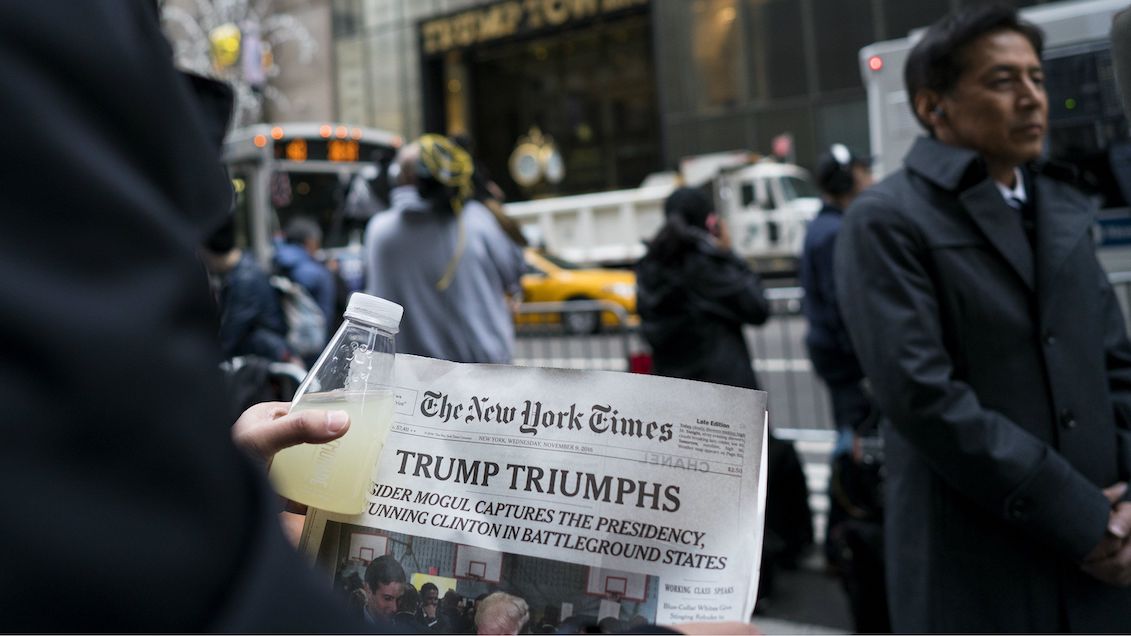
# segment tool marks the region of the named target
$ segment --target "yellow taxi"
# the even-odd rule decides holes
[[[526,248],[525,253],[526,273],[522,276],[521,281],[524,302],[553,302],[582,300],[589,301],[600,300],[613,302],[623,307],[629,316],[629,324],[635,324],[638,320],[636,313],[636,282],[635,273],[629,270],[586,268],[533,248]],[[555,314],[516,314],[516,324],[527,324],[561,323],[564,330],[570,333],[596,333],[603,327],[615,327],[621,324],[615,313],[608,311],[602,312],[570,310]]]

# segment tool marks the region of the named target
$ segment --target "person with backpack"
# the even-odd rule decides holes
[[[286,227],[283,239],[276,241],[273,261],[277,272],[302,286],[316,302],[324,317],[329,321],[335,314],[336,308],[337,286],[334,279],[334,274],[314,257],[322,246],[322,230],[316,222],[306,216],[296,216],[289,221]]]
[[[277,362],[293,362],[297,360],[287,341],[288,326],[276,293],[267,276],[250,254],[235,246],[234,219],[230,218],[208,238],[202,251],[202,258],[208,270],[218,279],[217,300],[220,313],[219,335],[221,352],[224,359],[250,355]]]

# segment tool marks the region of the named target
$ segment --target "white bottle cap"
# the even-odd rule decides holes
[[[391,301],[382,298],[359,292],[355,292],[350,297],[344,315],[347,319],[356,320],[382,328],[392,334],[396,334],[399,329],[399,324],[403,314],[403,307]]]

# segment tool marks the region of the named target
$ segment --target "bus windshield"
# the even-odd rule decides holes
[[[350,290],[359,290],[362,283],[361,247],[367,221],[382,207],[388,178],[387,169],[401,143],[401,137],[385,131],[338,124],[296,122],[275,124],[257,124],[229,132],[224,145],[224,161],[228,167],[236,194],[235,204],[237,244],[251,251],[262,267],[271,270],[276,242],[294,219],[304,217],[318,224],[322,231],[322,258],[338,267]]]
[[[270,196],[277,226],[272,229],[276,232],[284,231],[293,218],[306,217],[318,223],[323,233],[323,247],[329,249],[361,244],[367,220],[376,210],[371,203],[358,205],[348,199],[352,188],[355,193],[360,188],[369,188],[362,178],[345,174],[300,172],[296,171],[276,171],[271,178]]]

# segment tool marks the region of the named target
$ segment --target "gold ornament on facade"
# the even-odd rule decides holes
[[[511,176],[517,184],[525,188],[531,188],[543,181],[553,184],[561,183],[565,176],[564,161],[556,144],[551,136],[543,133],[537,126],[532,126],[528,132],[517,140],[516,145],[509,158],[508,165]]]
[[[225,23],[214,28],[208,33],[213,67],[218,71],[231,67],[240,60],[241,32],[238,26],[232,23]]]

